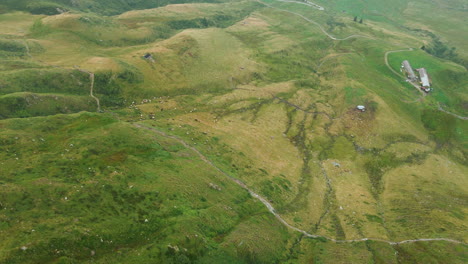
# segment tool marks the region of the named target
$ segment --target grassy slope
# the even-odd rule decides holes
[[[409,60],[413,68],[420,68],[425,67],[429,74],[430,74],[432,86],[434,90],[431,97],[442,104],[451,106],[451,111],[467,116],[468,112],[463,105],[467,100],[465,91],[468,87],[468,73],[464,68],[447,61],[444,61],[435,57],[429,56],[422,51],[417,50],[413,52],[404,52],[394,53],[389,55],[389,62],[394,69],[398,71],[403,60]]]
[[[218,166],[270,200],[288,222],[310,232],[342,239],[373,237],[396,240],[418,237],[446,237],[465,240],[466,194],[466,141],[463,137],[466,123],[434,110],[434,103],[441,100],[450,110],[463,114],[465,72],[460,67],[418,51],[390,54],[390,64],[397,69],[403,56],[427,66],[437,90],[422,102],[417,101],[419,94],[391,72],[383,63],[384,52],[415,45],[414,35],[376,13],[375,20],[363,24],[353,23],[349,12],[320,12],[300,5],[270,2],[276,6],[301,13],[318,21],[333,34],[340,37],[356,34],[372,35],[376,40],[354,39],[337,43],[327,39],[316,26],[290,14],[242,2],[227,4],[193,4],[130,12],[114,17],[77,13],[45,17],[25,15],[21,23],[9,14],[0,15],[7,25],[4,36],[15,50],[6,50],[1,62],[3,79],[1,100],[8,100],[5,117],[52,114],[65,111],[61,100],[52,104],[46,101],[58,96],[69,107],[75,101],[77,107],[67,111],[89,110],[85,95],[89,90],[87,75],[71,69],[74,65],[96,72],[96,94],[107,108],[131,104],[130,109],[114,111],[122,123],[109,116],[88,114],[2,121],[3,160],[8,175],[1,178],[5,204],[22,204],[19,209],[0,215],[9,221],[0,231],[17,234],[1,244],[3,260],[21,262],[31,255],[50,263],[61,256],[64,260],[130,262],[182,262],[188,259],[202,263],[287,261],[336,263],[363,262],[413,262],[430,257],[440,262],[464,262],[463,248],[446,243],[420,243],[394,247],[374,242],[345,245],[298,238],[296,234],[287,234],[283,227],[242,191],[177,143],[143,130],[137,130],[125,121],[149,120],[145,124],[176,135],[195,146]],[[44,98],[43,104],[25,104],[22,112],[15,105],[19,98]],[[353,110],[356,104],[366,104],[369,110],[362,114]],[[208,187],[210,181],[223,187],[222,195]],[[30,44],[32,59],[24,52],[23,38]],[[365,14],[387,7],[374,3]],[[78,211],[72,211],[66,204],[78,200]],[[82,184],[91,194],[87,196],[76,191]],[[402,14],[403,6],[391,9],[392,14]],[[25,219],[22,225],[11,222],[12,218]],[[92,201],[101,196],[102,209]],[[149,52],[155,62],[142,59]],[[60,83],[47,82],[53,74]],[[31,208],[39,215],[31,221]],[[30,195],[25,197],[18,195],[18,189]],[[34,88],[37,95],[23,93]],[[42,201],[42,194],[55,203]],[[22,244],[33,250],[20,251]],[[57,69],[48,65],[59,65],[68,69]],[[449,74],[458,76],[459,81],[453,81]],[[439,250],[448,251],[447,255],[436,254]],[[139,104],[146,97],[152,102]],[[58,243],[63,249],[51,248]],[[109,226],[122,226],[120,231]],[[39,83],[32,86],[28,79]],[[150,138],[155,145],[146,144]]]
[[[105,107],[119,107],[127,102],[175,92],[187,93],[195,89],[200,92],[221,90],[228,87],[230,78],[243,79],[248,78],[250,70],[232,75],[231,70],[243,67],[256,68],[255,62],[248,61],[246,52],[239,47],[239,42],[220,31],[207,30],[206,36],[181,31],[186,28],[227,27],[254,10],[259,6],[248,2],[213,5],[203,4],[190,6],[189,12],[182,6],[129,12],[117,17],[102,17],[91,14],[71,13],[40,18],[27,24],[7,14],[0,16],[8,25],[0,44],[0,59],[4,59],[0,94],[25,91],[44,93],[57,93],[62,96],[67,95],[81,95],[89,93],[89,83],[87,75],[73,69],[77,66],[96,73],[94,93]],[[153,62],[141,58],[148,52],[155,57]],[[49,109],[38,115],[50,114],[55,109]],[[205,82],[208,76],[214,77],[209,84]],[[218,38],[217,43],[210,42],[209,38]],[[218,50],[218,57],[213,56],[212,50]],[[154,41],[167,39],[155,45]],[[223,56],[228,52],[231,56]]]
[[[40,1],[32,0],[6,0],[2,3],[0,11],[7,12],[5,11],[18,10],[27,11],[36,14],[43,14],[52,15],[60,13],[57,9],[68,10],[91,11],[103,15],[114,15],[122,13],[129,10],[154,8],[171,4],[181,4],[189,2],[191,3],[202,2],[204,3],[209,2],[217,3],[224,2],[215,0],[209,1],[186,1],[182,0],[174,1],[163,0],[159,1],[139,0],[116,1],[106,0],[95,1],[87,0],[78,1],[66,0],[38,0]]]
[[[1,187],[2,219],[1,232],[11,238],[1,242],[0,258],[7,263],[45,262],[74,260],[100,262],[137,260],[141,263],[158,257],[161,261],[176,261],[180,259],[196,259],[203,255],[220,254],[226,258],[232,255],[240,260],[247,258],[250,251],[257,253],[253,257],[265,261],[272,261],[283,253],[277,249],[281,244],[270,245],[258,239],[284,241],[286,233],[284,228],[256,201],[251,198],[248,193],[221,175],[191,152],[178,143],[145,130],[137,129],[130,124],[117,122],[109,116],[99,116],[85,113],[73,115],[31,119],[2,121],[2,166],[8,174],[3,174]],[[230,240],[239,240],[238,235],[244,240],[243,253],[236,254],[236,247],[222,247],[222,241],[230,245]],[[255,242],[242,234],[258,225],[263,227],[256,232]],[[219,185],[220,191],[210,188],[210,184]],[[171,249],[168,245],[178,246],[180,250]],[[23,246],[28,247],[25,251],[19,250]],[[186,171],[193,171],[187,178]],[[265,248],[271,248],[269,254]]]

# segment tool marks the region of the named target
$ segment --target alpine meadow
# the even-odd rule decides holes
[[[51,263],[198,263],[227,264],[274,263],[383,263],[468,263],[468,2],[462,0],[66,0],[0,0],[0,264]]]

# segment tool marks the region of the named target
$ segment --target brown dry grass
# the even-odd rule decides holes
[[[117,62],[110,58],[100,57],[92,57],[88,59],[89,60],[83,62],[80,66],[82,68],[86,69],[90,71],[101,71],[110,70],[116,72],[117,72],[122,69],[121,68]]]
[[[253,168],[262,168],[269,172],[269,178],[282,174],[286,176],[291,182],[295,188],[299,179],[302,160],[298,151],[283,134],[287,120],[286,113],[281,105],[269,105],[260,111],[255,121],[250,122],[250,113],[232,114],[218,120],[215,120],[213,115],[206,113],[192,113],[180,116],[174,121],[177,124],[188,124],[192,126],[197,127],[199,131],[205,131],[218,137],[231,148],[239,152],[245,153],[246,159],[252,161]],[[265,178],[258,179],[253,178],[245,180],[252,185]]]
[[[290,91],[294,86],[292,82],[286,82],[282,83],[276,83],[260,87],[252,85],[239,85],[238,88],[229,93],[222,95],[213,97],[209,103],[216,105],[229,103],[241,101],[249,99],[270,98],[277,93],[286,92]]]
[[[11,12],[13,13],[0,14],[0,23],[1,25],[0,30],[0,34],[6,34],[13,35],[22,36],[26,35],[29,31],[30,27],[34,24],[35,21],[44,16],[38,15],[34,15],[28,14],[21,12]]]
[[[361,238],[363,233],[367,237],[377,237],[385,239],[388,238],[384,229],[380,223],[372,222],[368,221],[365,215],[378,215],[377,201],[373,197],[370,191],[371,187],[367,174],[360,165],[361,161],[339,160],[325,160],[323,165],[332,183],[336,196],[336,206],[334,210],[340,219],[343,228],[347,238]],[[338,162],[341,166],[336,168],[332,162]]]
[[[264,49],[267,52],[273,52],[281,50],[296,44],[296,42],[286,36],[282,35],[270,30],[269,28],[271,25],[263,19],[257,14],[255,14],[235,24],[227,29],[228,32],[253,33],[257,33],[260,38],[265,39],[260,48]]]
[[[82,16],[78,14],[64,13],[59,15],[49,16],[45,17],[42,21],[45,25],[48,25],[54,27],[66,28],[70,30],[75,30],[80,28],[79,22],[77,20]]]
[[[463,204],[460,199],[468,193],[468,180],[466,176],[468,173],[466,167],[451,161],[447,157],[439,155],[432,154],[421,164],[416,164],[404,166],[395,169],[384,175],[385,189],[382,195],[382,200],[386,210],[387,221],[393,221],[392,226],[401,239],[409,236],[422,237],[433,236],[434,230],[426,229],[429,225],[432,229],[445,228],[446,236],[455,237],[459,237],[465,240],[468,238],[465,231],[468,227],[466,221],[454,216],[453,212],[457,212],[462,215],[467,215],[468,209]],[[396,221],[403,219],[407,220],[405,225],[399,225]],[[400,211],[404,208],[407,211]]]
[[[218,6],[214,4],[174,4],[168,5],[163,7],[150,9],[128,11],[116,17],[119,19],[128,19],[139,18],[137,19],[152,17],[182,16],[196,17],[204,13],[203,9],[212,8],[212,7],[216,8]]]

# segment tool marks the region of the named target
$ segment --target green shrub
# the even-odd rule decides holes
[[[17,118],[52,115],[61,113],[63,114],[80,112],[81,111],[96,111],[96,103],[90,96],[75,96],[51,95],[49,94],[45,95],[29,93],[17,93],[19,94],[8,95],[0,97],[0,119],[11,118]]]
[[[52,32],[52,29],[48,26],[43,24],[41,20],[39,19],[40,20],[35,21],[33,25],[31,26],[30,31],[31,36],[36,37],[43,36],[48,34]]]
[[[24,53],[26,52],[26,48],[24,44],[21,42],[16,40],[0,39],[0,50],[4,51],[13,52]]]
[[[27,69],[6,73],[1,73],[0,78],[4,79],[5,83],[0,93],[5,94],[15,92],[26,92],[49,93],[62,93],[78,95],[84,95],[89,93],[89,78],[87,74],[74,70],[52,69],[44,70],[46,69]]]
[[[464,66],[467,70],[468,68],[468,60],[465,59],[459,56],[459,55],[456,51],[456,47],[448,47],[445,43],[440,40],[440,38],[432,34],[433,35],[429,35],[432,37],[432,41],[428,47],[424,46],[421,48],[424,50],[428,53],[437,57],[450,60]]]
[[[49,2],[30,2],[26,7],[29,12],[33,14],[34,14],[55,15],[61,13],[59,10],[64,10],[64,8],[59,5],[55,3]]]
[[[376,194],[380,192],[382,188],[381,182],[383,174],[389,169],[394,168],[404,163],[402,160],[397,159],[394,153],[384,152],[386,153],[371,156],[373,157],[369,161],[365,163],[365,169],[367,173],[373,188],[373,193]]]

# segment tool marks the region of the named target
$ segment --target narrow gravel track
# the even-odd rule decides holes
[[[228,174],[214,164],[196,148],[190,145],[183,140],[175,136],[167,134],[164,132],[157,129],[139,124],[134,124],[135,127],[150,130],[164,137],[170,138],[178,142],[187,148],[193,151],[206,163],[238,185],[242,188],[249,192],[251,196],[257,199],[265,205],[269,211],[271,213],[285,226],[302,234],[307,237],[314,238],[323,238],[336,243],[348,243],[368,241],[369,240],[383,242],[392,245],[420,242],[424,241],[428,242],[433,241],[443,241],[458,244],[468,245],[464,242],[448,238],[423,238],[411,239],[400,241],[392,241],[376,238],[365,238],[346,240],[337,240],[326,236],[311,234],[303,230],[291,225],[278,214],[272,204],[249,188],[246,184]],[[353,35],[343,38],[337,38],[330,34],[317,22],[297,13],[287,10],[281,9],[258,0],[256,1],[268,7],[284,12],[290,13],[300,17],[309,22],[319,27],[319,28],[325,35],[331,39],[340,41],[359,37],[373,39],[372,37],[363,35]],[[89,74],[90,78],[90,96],[96,100],[98,112],[101,112],[100,103],[99,99],[93,95],[94,83],[94,73],[76,67],[74,68],[80,71]],[[411,48],[407,50],[401,50],[389,51],[385,53],[385,63],[392,72],[401,77],[402,75],[392,69],[388,63],[388,54],[395,52],[408,51],[412,50]],[[463,120],[467,120],[468,118],[456,115],[445,110],[439,105],[438,110],[445,112]],[[281,2],[291,2],[303,4],[322,10],[318,5],[314,6],[304,3],[293,1],[288,1],[284,0]],[[25,42],[28,57],[32,58],[27,43]],[[321,112],[316,112],[316,114],[321,114]],[[281,98],[276,98],[281,101]]]
[[[388,59],[388,55],[392,53],[408,51],[413,51],[413,48],[409,48],[407,49],[399,50],[387,51],[384,56],[384,60],[387,67],[395,74],[400,77],[405,77],[400,73],[399,73],[392,68],[389,64]],[[417,91],[421,93],[422,97],[425,97],[427,94],[423,91],[422,91],[418,85],[413,83],[414,82],[409,82],[412,86],[416,88]]]
[[[322,11],[325,10],[323,7],[311,2],[307,1],[303,2],[288,0],[276,0],[280,2],[293,3],[305,5],[315,8]]]
[[[269,4],[265,3],[260,0],[256,1],[270,8],[296,15],[313,24],[319,27],[319,28],[325,35],[331,39],[340,41],[345,40],[352,38],[358,38],[360,37],[362,38],[375,39],[369,36],[356,34],[343,38],[337,38],[332,35],[325,30],[319,23],[304,16],[300,14],[287,10],[275,7]],[[387,67],[395,74],[400,77],[405,77],[396,71],[389,65],[388,60],[388,55],[392,53],[398,52],[409,51],[413,51],[412,47],[407,49],[387,51],[384,56],[384,60]],[[461,116],[450,112],[445,110],[439,105],[437,110],[444,112],[462,120],[468,120],[468,117]],[[280,2],[287,2],[294,3],[303,4],[317,8],[317,7],[311,5],[309,1],[302,3],[302,2],[286,0],[277,0]],[[427,94],[420,89],[419,86],[411,82],[408,82],[419,91],[424,98]],[[321,63],[319,67],[324,63],[327,59]],[[415,102],[420,100],[418,98]],[[324,10],[323,8],[319,10]],[[319,7],[321,6],[316,5]]]
[[[102,112],[100,105],[100,103],[99,99],[95,96],[94,96],[93,92],[94,88],[94,84],[95,76],[93,72],[90,72],[86,70],[77,67],[73,68],[81,72],[89,74],[90,78],[90,97],[91,97],[96,100],[97,106],[97,110],[98,112]]]
[[[408,51],[412,51],[415,49],[411,48],[407,48],[409,49],[398,50],[388,51],[385,53],[384,60],[387,67],[394,73],[398,76],[401,77],[405,77],[400,73],[399,73],[392,68],[389,64],[388,59],[388,55],[392,53]],[[453,116],[459,119],[464,120],[468,120],[468,117],[458,115],[450,112],[442,108],[442,107],[439,102],[437,108],[438,110]],[[408,102],[406,103],[410,103],[417,102],[423,100],[426,95],[427,97],[427,94],[420,89],[419,86],[411,82],[409,83],[414,86],[422,95],[422,97],[412,102]]]
[[[412,47],[407,49],[396,50],[388,51],[387,51],[384,56],[384,60],[387,67],[396,75],[400,77],[405,77],[400,73],[399,73],[392,68],[389,64],[388,59],[388,55],[392,53],[401,52],[409,51],[413,51]]]
[[[148,127],[144,125],[140,124],[134,124],[135,127],[152,131],[161,136],[172,139],[178,142],[188,149],[189,149],[196,153],[199,157],[202,160],[206,163],[238,185],[242,188],[249,192],[251,196],[257,199],[267,207],[268,211],[274,215],[283,225],[302,234],[307,237],[314,238],[322,238],[337,243],[346,243],[361,242],[370,240],[373,241],[377,241],[385,243],[392,245],[396,245],[410,243],[420,242],[424,241],[428,242],[435,241],[443,241],[452,243],[459,244],[467,245],[467,243],[460,241],[448,238],[421,238],[411,239],[400,241],[392,241],[376,238],[365,238],[346,240],[339,240],[335,239],[325,236],[313,234],[307,232],[303,230],[291,225],[278,214],[272,204],[270,203],[264,198],[252,190],[244,183],[225,172],[214,164],[196,148],[190,145],[186,142],[177,136],[171,135],[152,127]]]
[[[342,38],[338,38],[334,36],[329,33],[317,22],[302,15],[298,13],[294,12],[288,10],[275,7],[269,4],[263,2],[259,0],[257,0],[257,2],[270,8],[295,15],[300,17],[308,22],[313,24],[317,26],[329,39],[340,41],[345,40],[353,38],[362,38],[375,39],[369,36],[363,35],[361,35],[357,34],[348,36],[349,37]]]
[[[438,106],[438,110],[453,116],[459,119],[464,120],[468,120],[468,117],[461,116],[450,112],[442,108],[442,107],[439,102]]]
[[[91,97],[96,101],[97,105],[97,110],[98,112],[102,112],[99,99],[93,94],[94,87],[94,83],[95,77],[94,73],[80,68],[76,66],[73,68],[51,65],[42,61],[38,61],[41,63],[55,68],[68,69],[74,69],[84,73],[89,74],[90,78],[90,97]],[[30,50],[29,46],[26,41],[23,41],[23,42],[25,46],[27,55],[30,59],[34,59],[30,52]]]

